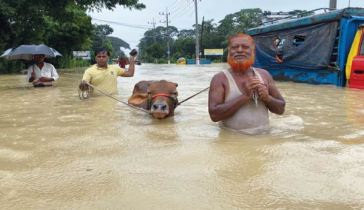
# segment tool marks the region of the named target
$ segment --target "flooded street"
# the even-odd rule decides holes
[[[318,86],[288,82],[275,82],[286,101],[286,112],[281,116],[270,114],[271,133],[252,136],[225,130],[210,120],[207,107],[208,91],[204,92],[177,107],[174,117],[162,120],[154,119],[147,114],[102,95],[85,100],[79,100],[77,88],[85,68],[58,70],[60,77],[53,88],[34,88],[26,80],[26,75],[0,75],[0,210],[59,209],[95,210],[102,209],[255,209],[364,209],[364,91],[327,85]],[[135,83],[141,80],[166,80],[178,83],[179,101],[183,100],[209,86],[212,76],[227,67],[227,64],[188,66],[143,64],[137,67],[133,78],[118,78],[119,99],[126,102],[131,95]]]

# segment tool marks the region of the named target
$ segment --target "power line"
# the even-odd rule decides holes
[[[176,13],[181,11],[182,10],[183,10],[190,5],[189,2],[189,0],[185,0],[178,8],[174,8],[176,9],[170,12],[172,13]]]
[[[180,13],[175,14],[175,16],[172,15],[171,19],[175,20],[176,19],[184,15],[185,15],[189,8],[190,10],[191,6],[189,3],[179,12]]]
[[[92,20],[94,20],[102,22],[110,23],[124,26],[129,27],[144,29],[150,29],[150,27],[146,25],[139,25],[131,24],[116,22],[111,21],[103,20],[92,18]]]
[[[156,21],[158,23],[164,21],[165,21],[165,17],[164,16],[160,16],[160,14],[158,18]]]
[[[188,17],[189,17],[195,12],[195,8],[190,14]]]
[[[177,0],[172,4],[171,5],[171,6],[174,5],[174,8],[173,9],[169,8],[169,13],[172,13],[179,10],[182,6],[184,6],[183,9],[184,9],[191,4],[187,3],[186,5],[186,2],[190,1],[188,0],[183,0],[178,2],[178,0]],[[155,18],[157,23],[160,22],[165,22],[166,20],[164,16],[163,16],[157,15],[159,16],[154,17],[154,20]],[[179,12],[178,14],[180,14]]]
[[[190,4],[187,0],[186,3],[183,8],[181,7],[183,9],[177,10],[176,9],[175,14],[179,14],[185,10],[186,8],[190,7]]]
[[[135,28],[146,29],[150,30],[151,28],[149,26],[145,25],[146,26],[142,25],[134,25],[134,26],[129,24],[128,26],[128,24],[116,22],[104,20],[96,19],[92,19],[94,20],[102,22],[110,23],[112,24],[121,25],[123,26]],[[191,30],[189,29],[183,28],[179,28],[175,27],[179,30]],[[157,22],[156,23],[157,25]]]
[[[172,8],[172,4],[173,5],[179,0],[177,0],[168,7]]]
[[[176,7],[171,9],[170,7],[170,12],[174,12],[175,11],[179,9],[177,8],[180,8],[185,2],[186,1],[182,0],[180,3],[175,6]],[[177,7],[177,5],[178,5],[178,6]]]
[[[159,14],[158,14],[153,18],[156,19],[156,23],[158,23],[161,19],[162,18],[164,17]]]

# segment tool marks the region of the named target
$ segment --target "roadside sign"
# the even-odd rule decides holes
[[[91,60],[91,52],[89,51],[73,51],[72,56],[73,54],[73,58],[77,57],[81,57],[83,59]]]
[[[168,56],[170,53],[170,51],[167,51]]]
[[[205,55],[223,55],[223,49],[205,49],[204,52]]]

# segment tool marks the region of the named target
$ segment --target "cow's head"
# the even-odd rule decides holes
[[[149,84],[147,91],[148,93],[149,102],[148,109],[150,109],[151,113],[152,116],[159,119],[162,119],[168,116],[173,116],[174,114],[174,110],[176,107],[178,103],[178,98],[177,100],[178,93],[176,87],[179,85],[176,83],[169,82],[165,80],[161,80]]]

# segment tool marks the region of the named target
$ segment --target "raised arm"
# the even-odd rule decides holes
[[[126,71],[120,76],[125,77],[132,77],[134,76],[135,64],[134,59],[138,54],[138,50],[137,52],[134,56],[130,56],[130,61],[128,71]]]

